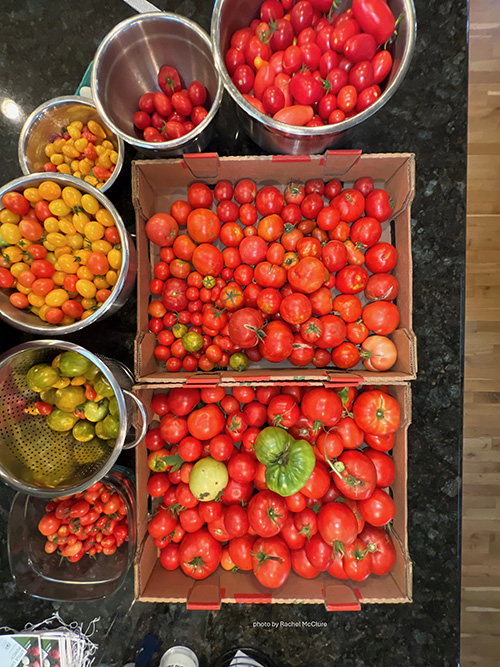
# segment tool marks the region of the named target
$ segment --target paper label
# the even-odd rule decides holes
[[[40,665],[41,650],[38,636],[34,635],[4,635],[0,637],[0,665],[3,667],[32,667],[36,661]]]

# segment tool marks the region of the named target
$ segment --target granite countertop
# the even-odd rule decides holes
[[[98,666],[117,667],[132,659],[148,631],[158,635],[164,651],[173,644],[188,644],[207,666],[230,646],[260,646],[280,666],[316,665],[351,667],[397,665],[412,667],[446,667],[458,664],[460,621],[460,528],[463,349],[463,292],[465,269],[465,206],[467,83],[466,0],[415,0],[418,26],[416,51],[407,77],[389,104],[364,124],[344,148],[358,148],[366,152],[415,152],[417,168],[416,196],[412,206],[414,269],[414,329],[418,338],[419,374],[413,385],[413,423],[409,431],[408,492],[409,549],[414,565],[414,603],[398,605],[363,605],[359,613],[329,613],[320,605],[223,605],[220,611],[187,611],[185,606],[134,603],[131,576],[118,594],[104,601],[60,604],[32,599],[19,591],[11,579],[7,559],[6,524],[13,491],[0,484],[0,596],[2,600],[1,623],[21,630],[26,622],[40,622],[57,609],[65,620],[87,622],[100,616],[94,638],[100,644]],[[24,118],[45,99],[74,92],[101,39],[118,22],[136,13],[121,0],[78,2],[74,0],[3,0],[0,51],[0,108],[5,98],[15,100],[20,116],[10,119],[0,112],[0,184],[22,175],[17,160],[17,140]],[[86,332],[69,339],[132,365],[132,345],[135,328],[135,296],[117,315],[93,327],[91,346]],[[231,104],[226,96],[217,120],[217,135],[208,149],[234,155],[253,155],[261,151],[234,126]],[[125,167],[109,194],[132,234],[134,221],[130,195],[130,159],[135,155],[128,149]],[[213,3],[206,0],[157,0],[158,8],[194,18],[208,31]],[[254,621],[326,621],[326,627],[268,629],[253,627]],[[0,327],[0,352],[30,338],[2,323]]]

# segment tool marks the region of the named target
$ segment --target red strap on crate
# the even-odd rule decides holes
[[[272,155],[272,162],[280,163],[297,162],[311,162],[311,155],[294,155],[296,156],[288,155]]]
[[[246,604],[255,603],[272,603],[272,596],[269,594],[262,594],[250,593],[252,594],[240,593],[242,594],[235,593],[234,596],[235,601],[239,603],[248,603]]]

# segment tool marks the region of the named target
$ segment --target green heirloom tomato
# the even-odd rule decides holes
[[[38,364],[31,367],[28,371],[26,377],[27,384],[33,391],[40,392],[45,389],[51,388],[55,382],[57,382],[59,378],[59,373],[57,369],[47,364]]]
[[[118,402],[116,396],[113,396],[109,401],[109,414],[115,417],[119,417],[119,413]]]
[[[72,430],[72,434],[75,440],[82,442],[88,442],[94,438],[95,434],[95,429],[94,424],[86,420],[79,420],[74,426]]]
[[[305,485],[314,469],[316,460],[313,448],[306,440],[295,440],[288,431],[279,427],[267,427],[259,433],[254,445],[255,452],[258,460],[266,466],[266,482],[270,490],[275,492],[282,496],[289,496],[301,490]]]
[[[96,365],[92,364],[91,364],[90,368],[83,374],[86,379],[90,382],[93,382],[96,377],[100,372],[98,367]]]
[[[79,464],[84,464],[97,462],[103,457],[105,453],[109,454],[109,450],[105,446],[98,438],[95,438],[89,442],[75,442],[73,451],[75,459]]]
[[[98,422],[102,420],[108,413],[108,407],[109,403],[107,399],[103,398],[102,400],[97,403],[89,400],[84,403],[83,409],[86,419],[92,422]]]
[[[110,398],[114,396],[114,392],[110,384],[105,376],[101,372],[94,378],[93,386],[98,395],[103,397]]]
[[[49,388],[51,389],[47,389],[40,392],[40,400],[51,405],[54,405],[56,400],[56,391],[58,391],[54,388]]]
[[[56,390],[56,397],[55,404],[57,408],[65,412],[71,413],[80,405],[86,402],[85,393],[85,389],[81,386],[76,386],[68,385],[67,387]]]
[[[227,484],[229,479],[227,468],[224,463],[216,460],[210,457],[206,457],[196,462],[191,471],[189,479],[189,488],[192,494],[200,501],[205,502],[215,500],[219,494],[223,491]]]
[[[243,352],[238,352],[231,355],[229,362],[231,368],[239,372],[243,371],[247,368],[249,363],[248,358]]]
[[[67,351],[62,353],[59,360],[59,368],[62,375],[68,377],[76,377],[82,375],[90,369],[92,362],[81,354],[71,351]]]
[[[59,409],[55,407],[50,414],[46,416],[46,420],[50,428],[56,431],[61,432],[68,431],[72,429],[78,421],[78,417],[77,417],[71,413],[66,412]]]
[[[103,432],[107,438],[104,439],[117,438],[119,433],[119,420],[112,416],[113,415],[108,414],[102,422],[103,428]]]
[[[204,343],[203,338],[200,333],[193,332],[183,334],[182,338],[182,342],[185,349],[189,352],[195,352],[201,349]]]

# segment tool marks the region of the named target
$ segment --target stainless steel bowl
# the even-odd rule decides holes
[[[116,181],[122,167],[124,158],[124,142],[115,132],[111,130],[98,114],[94,103],[90,99],[77,96],[67,96],[54,98],[37,107],[30,115],[24,124],[18,141],[18,158],[23,174],[28,175],[32,173],[43,172],[43,166],[48,160],[44,151],[51,135],[61,133],[61,129],[74,121],[80,121],[86,124],[90,119],[100,123],[108,134],[108,138],[116,147],[118,154],[118,161],[112,175],[99,189],[102,193]]]
[[[122,263],[117,283],[114,287],[108,300],[88,318],[76,321],[72,324],[63,326],[49,324],[43,321],[36,315],[30,312],[19,310],[10,303],[9,296],[11,290],[0,290],[0,318],[12,326],[34,335],[56,336],[70,334],[89,326],[95,322],[114,313],[123,306],[130,294],[135,281],[137,267],[136,250],[130,235],[127,231],[118,211],[104,194],[83,180],[64,174],[49,173],[33,174],[19,178],[8,183],[0,188],[0,203],[5,193],[12,191],[22,192],[26,187],[36,187],[44,181],[56,181],[62,188],[66,186],[74,186],[82,192],[94,196],[113,216],[121,239]]]
[[[396,17],[403,13],[404,17],[399,24],[397,38],[392,46],[394,63],[392,71],[381,96],[373,105],[355,116],[335,125],[327,125],[319,127],[301,127],[288,125],[274,120],[258,111],[243,97],[231,80],[224,63],[224,55],[229,47],[232,34],[238,29],[249,25],[259,14],[261,0],[247,0],[243,3],[239,0],[216,0],[212,16],[211,35],[213,50],[217,67],[222,77],[226,88],[235,102],[239,119],[247,134],[263,149],[272,153],[305,154],[319,153],[347,139],[348,132],[378,111],[392,96],[400,85],[408,69],[413,54],[416,34],[416,22],[413,0],[389,0],[388,4]],[[339,13],[351,6],[351,0],[342,0],[336,8]]]
[[[125,141],[149,156],[161,157],[203,150],[209,142],[213,129],[212,121],[219,108],[223,92],[223,85],[214,63],[209,37],[196,23],[175,14],[155,12],[134,16],[118,24],[102,41],[95,55],[91,75],[91,88],[98,112],[109,126]],[[193,130],[179,139],[156,143],[151,143],[138,138],[133,122],[133,115],[138,109],[138,102],[143,93],[158,91],[157,75],[164,63],[175,67],[186,85],[195,80],[201,81],[207,89],[210,108],[207,117]]]

